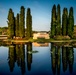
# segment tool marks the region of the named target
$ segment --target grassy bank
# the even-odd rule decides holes
[[[26,44],[30,42],[34,42],[43,43],[51,43],[57,46],[72,47],[76,47],[76,39],[66,40],[60,40],[48,39],[43,40],[39,39],[37,40],[33,39],[25,40],[12,40],[8,39],[6,40],[0,41],[0,45],[5,46],[10,46],[11,43],[11,45],[14,44]]]
[[[9,39],[5,40],[2,41],[6,42],[21,42],[25,43],[30,42],[76,42],[76,39],[63,40],[57,40],[50,38],[52,39],[34,39],[22,40],[11,40]]]

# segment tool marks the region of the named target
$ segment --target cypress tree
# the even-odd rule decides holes
[[[61,18],[60,13],[61,15],[60,10],[60,5],[58,3],[57,10],[57,27],[56,25],[57,30],[56,28],[57,32],[56,30],[57,35],[60,35],[61,33]]]
[[[63,9],[62,22],[62,35],[65,35],[63,36],[67,35],[67,31],[68,21],[68,13],[67,8],[65,8]]]
[[[21,6],[20,12],[20,16],[19,19],[20,17],[19,22],[19,36],[22,38],[26,37],[25,36],[25,10],[24,6]]]
[[[13,39],[13,36],[15,36],[15,22],[14,13],[10,7],[9,11],[8,16],[7,20],[8,18],[8,38]]]
[[[73,36],[74,26],[74,20],[73,11],[73,7],[71,7],[69,11],[69,17],[68,30],[68,34],[71,38]]]
[[[17,14],[16,19],[16,30],[15,31],[16,37],[19,37],[19,14]]]
[[[51,37],[54,37],[56,34],[56,5],[53,5],[52,11],[52,15],[51,24]]]
[[[26,23],[26,29],[27,27],[26,32],[26,36],[28,40],[31,36],[32,38],[32,18],[30,8],[27,9],[27,10]]]

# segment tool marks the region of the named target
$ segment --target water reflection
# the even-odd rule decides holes
[[[74,57],[74,52],[76,53],[75,49],[71,46],[60,45],[60,43],[58,46],[58,43],[51,43],[51,45],[48,43],[29,43],[25,44],[12,44],[9,46],[9,50],[7,50],[8,52],[8,62],[10,73],[7,69],[8,74],[12,74],[12,75],[16,74],[16,73],[20,75],[22,74],[27,75],[38,75],[46,73],[45,75],[64,75],[73,74],[71,75],[75,74],[76,70],[75,72],[75,68],[76,64],[74,63],[74,59],[76,59],[75,55]],[[34,51],[36,50],[39,52],[35,54],[35,53],[32,52]],[[2,73],[0,70],[0,74],[3,75],[5,75],[3,71]],[[3,59],[4,54],[2,57]],[[1,71],[1,66],[0,69]],[[0,56],[1,58],[1,54]],[[20,70],[21,72],[19,72]],[[22,73],[20,74],[18,73]],[[51,54],[51,57],[50,56]],[[51,62],[50,60],[51,59]],[[2,66],[3,68],[3,65]]]
[[[34,42],[33,45],[36,47],[48,47],[49,45],[49,43],[41,42],[43,43],[38,42]]]
[[[8,62],[10,69],[11,73],[12,72],[15,66],[15,61],[17,64],[19,68],[20,66],[22,74],[26,73],[25,72],[25,46],[22,44],[18,45],[17,43],[17,45],[13,45],[9,46],[9,53],[8,54],[9,58],[8,56],[9,61]]]
[[[32,43],[27,43],[27,66],[29,71],[31,70],[32,57],[32,53],[31,54],[29,53],[28,52],[32,52],[32,47]]]
[[[62,60],[63,70],[64,72],[68,70],[69,67],[69,72],[72,73],[73,71],[74,55],[74,52],[73,47],[66,47],[62,46],[62,47],[54,45],[56,44],[51,43],[51,58],[52,66],[52,70],[54,75],[60,75],[60,71],[61,59],[61,48],[62,50]]]
[[[74,52],[73,47],[62,47],[62,57],[63,69],[64,73],[67,69],[68,67],[71,74],[73,72],[73,68],[74,58]]]
[[[60,46],[56,46],[53,44],[51,44],[51,57],[52,61],[51,59],[52,63],[52,70],[54,75],[56,74],[56,69],[57,71],[57,75],[60,75],[60,65],[61,61],[60,63],[61,57],[60,59],[61,55],[60,50]]]
[[[25,72],[25,45],[23,44],[12,44],[14,45],[10,45],[9,48],[8,59],[9,59],[8,63],[10,68],[10,71],[13,72],[15,65],[16,62],[17,64],[17,66],[21,68],[21,71],[23,75]],[[26,55],[27,53],[26,57],[27,55],[27,66],[29,72],[31,69],[32,57],[32,53],[30,54],[29,55],[28,51],[32,52],[32,43],[27,43],[27,48],[26,46],[27,51]]]

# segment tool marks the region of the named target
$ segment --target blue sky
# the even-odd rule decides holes
[[[62,15],[63,8],[66,7],[68,8],[68,11],[71,6],[72,6],[74,10],[74,15],[75,23],[76,25],[76,0],[0,0],[0,27],[8,26],[7,23],[7,19],[9,8],[13,8],[12,9],[16,17],[16,14],[20,12],[20,7],[23,6],[25,7],[25,12],[26,12],[28,7],[31,8],[32,19],[33,23],[32,22],[33,30],[42,31],[49,31],[50,30],[51,16],[51,11],[54,4],[58,5],[59,3],[61,7],[61,13]]]

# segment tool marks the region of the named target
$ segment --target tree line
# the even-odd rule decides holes
[[[25,36],[26,36],[28,40],[31,36],[32,38],[32,17],[30,8],[27,9],[26,22],[26,35],[25,32],[25,10],[24,6],[21,6],[20,11],[21,12],[16,14],[18,15],[15,17],[14,18],[14,13],[12,9],[10,7],[8,14],[8,16],[7,20],[8,18],[7,24],[8,22],[8,38],[11,39],[18,37],[21,38],[25,38]]]
[[[7,35],[7,33],[8,27],[0,27],[0,35]]]
[[[51,22],[51,26],[50,33],[51,31],[50,36],[50,38],[56,36],[61,35],[59,36],[63,35],[61,36],[67,36],[67,35],[72,38],[73,38],[74,24],[73,8],[74,7],[70,7],[69,12],[68,13],[68,9],[66,8],[63,9],[62,18],[61,20],[61,12],[59,3],[56,8],[56,6],[55,3],[52,8]],[[8,22],[8,38],[13,39],[14,37],[17,38],[15,37],[25,38],[25,35],[28,40],[31,36],[32,38],[32,17],[30,8],[27,9],[26,20],[26,33],[25,30],[25,10],[24,6],[21,6],[20,11],[20,13],[17,13],[16,17],[14,17],[14,13],[12,9],[10,8],[8,13],[8,17],[7,20],[8,18],[7,24]]]
[[[55,3],[52,8],[51,22],[51,26],[50,33],[51,31],[50,36],[50,37],[54,38],[53,37],[58,35],[67,36],[67,35],[72,38],[73,38],[74,24],[74,20],[73,11],[73,7],[70,7],[69,11],[69,13],[67,8],[65,8],[63,9],[62,18],[62,22],[61,19],[61,13],[60,6],[58,3],[57,7],[56,7]]]

